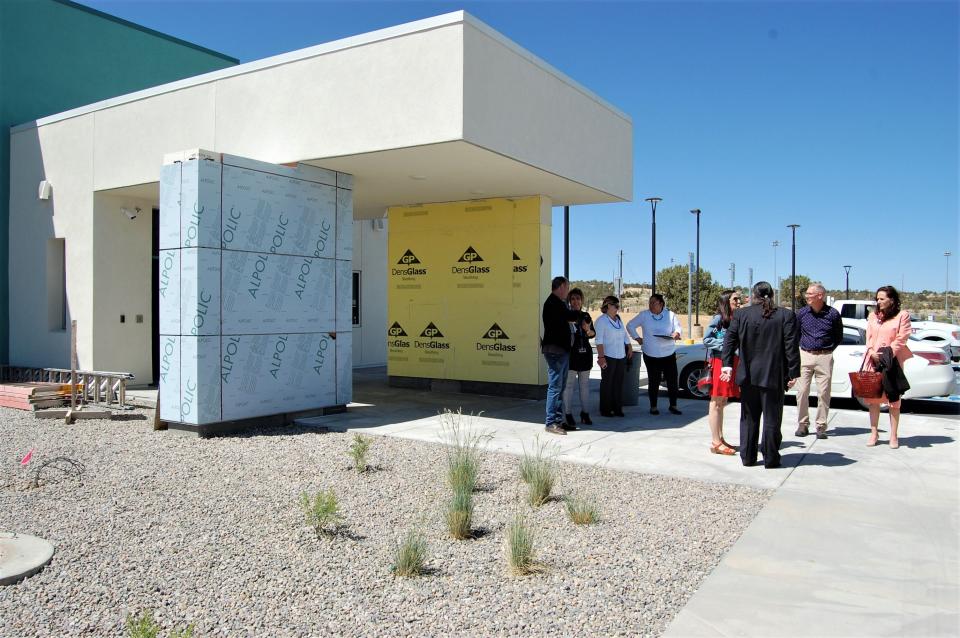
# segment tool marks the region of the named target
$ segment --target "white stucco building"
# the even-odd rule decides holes
[[[133,372],[140,383],[155,382],[156,352],[155,212],[159,201],[159,174],[165,153],[200,147],[275,163],[305,163],[354,175],[353,269],[360,277],[360,322],[353,327],[353,359],[356,366],[382,365],[386,359],[386,208],[390,206],[508,196],[541,195],[557,206],[630,200],[632,196],[632,122],[625,114],[466,13],[456,12],[312,47],[126,95],[14,127],[11,134],[10,219],[10,364],[65,368],[69,363],[69,319],[77,319],[79,364],[83,369]],[[51,186],[48,200],[37,195],[41,181]]]

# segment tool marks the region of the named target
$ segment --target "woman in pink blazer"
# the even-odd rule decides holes
[[[901,310],[899,293],[893,286],[883,286],[877,290],[876,296],[877,310],[868,320],[866,335],[866,368],[873,370],[879,361],[878,351],[883,347],[889,346],[902,367],[907,359],[914,356],[907,346],[907,341],[911,333],[911,324],[908,312]],[[863,399],[868,404],[871,432],[866,446],[876,446],[878,439],[878,426],[881,404],[889,403],[890,434],[889,445],[893,450],[899,447],[898,436],[898,428],[901,404],[900,400],[890,403],[885,395],[876,399]]]

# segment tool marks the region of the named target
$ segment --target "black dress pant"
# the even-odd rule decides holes
[[[763,423],[763,428],[759,443],[759,450],[762,454],[765,467],[780,467],[779,447],[782,441],[781,425],[784,402],[784,391],[747,385],[741,388],[740,453],[742,463],[747,466],[752,465],[757,461],[761,416]]]
[[[626,362],[625,358],[618,359],[606,357],[607,368],[601,370],[600,397],[599,407],[601,415],[608,416],[614,414],[622,413],[623,403],[623,382]]]
[[[676,355],[672,354],[666,357],[654,357],[644,354],[643,358],[648,372],[648,395],[651,408],[657,407],[660,384],[665,374],[668,391],[669,405],[676,408],[678,393],[678,376],[676,360]]]

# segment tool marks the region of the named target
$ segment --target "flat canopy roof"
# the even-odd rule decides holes
[[[120,96],[13,127],[11,136],[38,135],[41,144],[55,144],[61,130],[92,137],[95,191],[156,183],[164,153],[198,147],[280,163],[303,162],[355,175],[355,212],[358,217],[380,217],[387,206],[502,196],[541,194],[551,197],[555,205],[626,201],[632,198],[632,122],[626,114],[467,13],[459,11],[327,43]]]

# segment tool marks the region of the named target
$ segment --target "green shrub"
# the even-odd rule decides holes
[[[348,450],[348,454],[352,460],[355,468],[358,473],[362,473],[368,470],[367,454],[371,444],[371,439],[364,437],[359,434],[355,434]]]
[[[472,518],[473,510],[473,497],[472,492],[463,489],[455,490],[448,505],[446,519],[448,531],[453,538],[459,540],[463,540],[471,537]]]
[[[599,511],[596,505],[591,499],[579,494],[566,496],[565,503],[567,512],[572,522],[578,525],[584,525],[593,524],[599,521]]]
[[[462,490],[472,492],[476,489],[481,457],[481,446],[485,440],[491,438],[491,434],[478,433],[474,429],[472,422],[472,415],[464,415],[460,409],[455,413],[447,409],[440,415],[444,441],[448,444],[447,453],[447,479],[450,486],[455,492]]]
[[[126,623],[126,631],[128,638],[159,638],[161,627],[155,621],[151,610],[145,610],[137,615],[131,614],[127,616]],[[173,629],[169,634],[169,638],[193,638],[195,625],[191,624],[182,629]]]
[[[313,527],[318,538],[322,535],[332,535],[336,533],[343,518],[339,510],[338,501],[333,489],[316,493],[312,499],[306,491],[301,494],[300,502],[307,524]]]
[[[407,532],[402,540],[395,546],[393,571],[394,575],[401,577],[413,577],[423,573],[428,548],[425,537],[422,531],[418,529],[412,529]]]
[[[139,615],[129,614],[126,619],[126,631],[128,638],[158,638],[161,627],[154,621],[152,610],[144,610]]]
[[[524,514],[518,513],[508,525],[506,532],[506,555],[508,564],[513,573],[520,575],[525,575],[536,571],[535,554],[535,535],[531,524]]]

